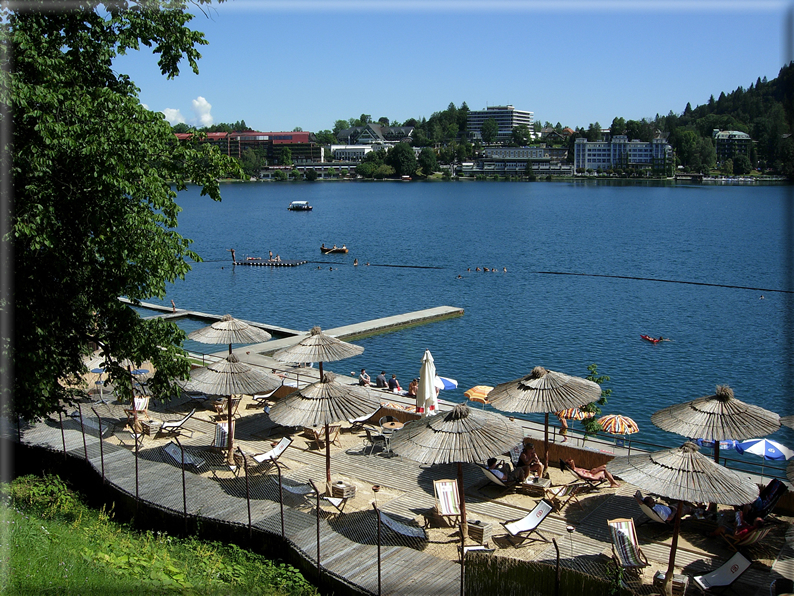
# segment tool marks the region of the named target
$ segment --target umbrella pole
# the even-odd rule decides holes
[[[545,414],[544,433],[544,470],[548,470],[549,454],[549,439],[548,434],[549,418],[549,414],[547,413]]]
[[[330,496],[330,485],[331,481],[330,466],[330,449],[329,430],[329,426],[327,423],[325,426],[326,459],[326,476],[328,488],[328,493]]]
[[[720,442],[719,440],[716,440],[714,444],[714,459],[715,463],[719,464],[719,460]]]
[[[463,479],[462,462],[457,462],[458,472],[458,487],[461,510],[461,538],[464,542],[468,532],[467,518],[466,514],[465,497],[463,483]]]
[[[683,501],[679,501],[677,507],[674,525],[668,569],[665,577],[664,588],[664,594],[667,596],[672,596],[672,583],[674,572],[675,559],[680,529],[680,523],[682,512]]]
[[[232,398],[231,393],[228,398],[227,405],[227,414],[228,412],[227,421],[227,461],[230,465],[234,465],[233,446],[232,417]]]

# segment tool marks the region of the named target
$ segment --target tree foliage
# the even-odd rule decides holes
[[[493,143],[496,139],[499,131],[498,122],[493,118],[487,118],[483,123],[481,129],[481,136],[484,144],[489,144]]]
[[[407,143],[401,142],[390,149],[387,153],[385,163],[393,168],[397,176],[413,176],[418,168],[417,158],[411,145]]]
[[[69,384],[87,370],[82,357],[96,345],[108,361],[152,362],[157,370],[150,384],[156,396],[168,393],[174,377],[185,376],[190,368],[178,345],[185,336],[172,322],[142,319],[118,298],[124,295],[133,302],[165,294],[166,283],[183,277],[198,256],[175,230],[180,209],[174,199],[190,180],[202,186],[202,193],[220,201],[219,175],[231,171],[242,174],[234,162],[199,140],[177,143],[163,115],[143,108],[132,80],[113,71],[112,58],[143,45],[153,47],[162,74],[171,79],[178,74],[181,59],[197,72],[198,46],[206,44],[203,35],[186,26],[191,19],[182,1],[136,3],[128,2],[58,2],[51,0],[16,11],[3,10],[1,24],[3,72],[0,100],[14,122],[10,146],[3,146],[4,171],[11,174],[15,207],[3,253],[14,260],[2,263],[14,274],[15,284],[2,314],[14,316],[14,343],[3,337],[3,351],[14,367],[13,400],[2,402],[27,420],[49,414],[82,393]],[[117,364],[107,365],[116,385],[129,386],[130,376]]]
[[[425,176],[430,176],[438,169],[436,153],[432,148],[426,147],[420,153],[418,159],[418,164]]]

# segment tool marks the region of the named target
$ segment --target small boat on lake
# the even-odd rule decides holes
[[[670,340],[661,336],[659,338],[655,338],[647,335],[641,334],[641,338],[645,340],[655,344],[664,341],[670,341]]]
[[[344,245],[340,248],[335,245],[332,247],[327,247],[323,244],[320,249],[323,254],[341,254],[348,253],[348,248]]]
[[[295,211],[310,211],[314,208],[306,201],[292,201],[288,207],[288,210]]]

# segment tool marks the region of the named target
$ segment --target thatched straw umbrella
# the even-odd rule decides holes
[[[528,375],[519,379],[498,385],[487,396],[489,403],[498,410],[525,414],[530,413],[545,413],[544,432],[545,467],[548,468],[549,452],[548,427],[549,413],[576,407],[598,400],[601,396],[601,387],[593,381],[548,370],[538,366]]]
[[[336,361],[359,355],[365,351],[363,347],[345,342],[329,335],[324,334],[319,326],[315,326],[310,330],[310,334],[297,343],[274,353],[273,358],[282,362],[293,363],[318,362],[319,366],[320,378],[323,379],[323,362],[329,362]]]
[[[336,382],[334,373],[326,372],[320,380],[290,394],[278,402],[270,409],[269,416],[274,422],[286,426],[325,426],[326,460],[326,480],[330,484],[330,445],[328,425],[337,422],[358,418],[375,412],[380,406],[379,402],[372,398],[369,391],[362,387]]]
[[[282,384],[279,378],[260,369],[239,361],[236,355],[230,353],[226,358],[205,367],[197,368],[191,371],[189,380],[181,384],[186,391],[197,392],[211,395],[228,396],[227,460],[233,462],[232,396],[242,394],[252,394],[272,391]]]
[[[720,441],[730,439],[743,440],[768,435],[780,429],[780,419],[778,414],[753,405],[747,404],[735,398],[732,389],[726,385],[718,385],[714,395],[702,397],[692,401],[667,407],[654,413],[651,418],[652,423],[661,429],[694,439],[700,438],[714,442],[714,461],[719,462]]]
[[[780,423],[783,425],[794,429],[794,415],[788,415],[790,416],[780,417]]]
[[[270,334],[262,329],[251,325],[243,321],[235,319],[229,314],[225,314],[222,318],[209,326],[196,330],[188,335],[189,339],[209,344],[228,344],[228,350],[230,357],[232,354],[232,344],[245,344],[266,342],[271,338]],[[236,392],[224,393],[219,393],[205,390],[205,393],[228,396],[227,408],[228,412],[228,461],[233,462],[232,401],[232,395]],[[257,391],[267,391],[276,387],[269,383],[270,389],[260,389]],[[221,374],[230,374],[229,370]],[[191,381],[194,376],[191,372]],[[240,393],[250,393],[246,391]]]
[[[612,474],[646,491],[671,499],[678,500],[668,568],[665,581],[665,590],[668,595],[672,593],[672,582],[683,502],[717,502],[728,505],[741,505],[752,502],[758,495],[758,487],[751,480],[715,463],[699,452],[699,447],[690,441],[680,447],[662,451],[616,458],[606,465]]]
[[[523,429],[516,423],[501,415],[469,408],[466,404],[457,404],[452,410],[411,422],[393,435],[391,446],[394,451],[404,457],[427,465],[453,463],[457,463],[458,488],[460,496],[461,510],[461,522],[463,537],[467,534],[465,499],[463,481],[462,463],[480,463],[495,455],[503,453],[521,442],[523,438]]]

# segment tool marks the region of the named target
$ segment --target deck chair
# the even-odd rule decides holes
[[[249,475],[265,473],[278,461],[281,466],[290,469],[287,465],[278,460],[294,440],[290,437],[283,437],[279,443],[268,452],[252,455],[244,454],[245,460],[245,466],[239,454],[235,454],[235,465],[232,470],[237,475],[247,467],[247,472]]]
[[[307,483],[295,485],[288,484],[282,481],[280,486],[283,490],[287,491],[287,493],[299,498],[305,505],[313,506],[314,504],[309,500],[309,496],[313,496],[317,494],[312,484]]]
[[[220,449],[226,449],[228,445],[228,422],[216,422],[215,427],[214,439],[211,446]],[[233,421],[232,427],[233,434],[235,425]]]
[[[147,420],[149,418],[148,409],[150,398],[149,396],[135,397],[133,399],[132,407],[122,409],[127,416],[128,422],[132,422],[137,414],[146,416]]]
[[[782,577],[778,577],[770,583],[770,596],[778,596],[794,592],[794,582],[790,579]]]
[[[704,593],[715,588],[723,588],[727,589],[750,567],[751,562],[740,553],[737,552],[726,562],[718,568],[710,573],[693,577],[695,583]]]
[[[460,498],[457,481],[456,479],[434,480],[435,506],[435,513],[442,518],[451,518],[452,523],[460,520],[461,511],[460,504]]]
[[[385,526],[395,533],[405,537],[421,540],[427,540],[427,536],[425,531],[422,527],[408,525],[398,521],[390,517],[378,508],[377,510],[378,515],[380,518],[381,524]]]
[[[597,490],[601,484],[607,481],[606,478],[595,480],[586,476],[579,474],[576,470],[572,468],[566,463],[562,460],[560,460],[561,469],[566,469],[572,473],[577,479],[585,484],[588,490]]]
[[[368,428],[365,429],[366,436],[364,439],[364,450],[369,445],[370,449],[369,454],[370,456],[373,452],[375,447],[380,446],[384,451],[388,449],[388,447],[385,436],[378,434],[373,434],[372,430]]]
[[[555,513],[559,512],[571,502],[577,505],[582,509],[583,508],[578,498],[578,493],[586,486],[581,483],[575,482],[570,484],[547,488],[545,490],[546,499],[553,504]]]
[[[228,398],[224,398],[223,400],[214,404],[213,405],[217,416],[221,416],[223,417],[228,416],[227,407],[229,404]],[[237,411],[242,398],[240,397],[231,397],[231,410],[232,418],[238,416]]]
[[[786,493],[788,489],[784,483],[775,478],[770,481],[766,486],[762,488],[759,494],[759,498],[753,508],[753,516],[747,521],[752,521],[759,516],[762,519],[766,518],[774,508],[782,495]]]
[[[738,551],[739,547],[751,546],[760,542],[772,529],[772,527],[767,525],[768,526],[758,526],[746,533],[738,539],[736,539],[732,536],[727,534],[720,534],[723,538],[734,551]]]
[[[195,412],[195,407],[189,413],[179,420],[169,421],[164,421],[157,430],[157,435],[161,435],[174,436],[179,434],[183,429],[183,425],[192,417]],[[192,437],[192,430],[191,435]]]
[[[500,496],[505,494],[516,489],[517,483],[509,481],[504,481],[499,478],[490,470],[484,466],[480,466],[480,468],[487,479],[493,484],[503,489],[503,490]]]
[[[202,467],[205,463],[203,459],[192,455],[184,451],[184,460],[182,451],[178,445],[172,441],[163,447],[164,452],[179,465],[191,466],[197,470]]]
[[[543,540],[545,543],[550,541],[538,531],[539,527],[553,509],[552,503],[546,499],[542,499],[536,505],[526,516],[520,519],[507,522],[500,522],[508,534],[508,538],[516,549],[528,540]],[[540,538],[534,538],[532,534],[536,534]]]
[[[324,426],[318,429],[308,427],[304,427],[304,432],[310,435],[317,445],[318,449],[323,449],[325,446],[325,428]],[[341,425],[328,425],[329,440],[331,444],[334,444],[341,447],[341,441],[339,437],[341,429]]]
[[[637,490],[634,496],[635,500],[646,517],[651,521],[659,523],[670,527],[672,523],[665,520],[655,511],[650,507],[648,507],[643,501],[643,496],[640,490]]]
[[[275,389],[269,392],[265,393],[252,394],[253,403],[246,406],[249,408],[264,408],[266,412],[269,412],[269,399],[280,387],[280,386]]]
[[[612,540],[612,557],[616,564],[625,570],[638,576],[641,569],[648,566],[649,562],[639,546],[633,518],[620,518],[607,521],[610,528]]]

